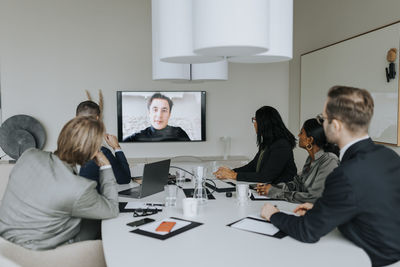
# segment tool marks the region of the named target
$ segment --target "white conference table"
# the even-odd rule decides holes
[[[302,243],[288,236],[280,239],[236,229],[226,225],[252,214],[259,214],[261,208],[266,201],[249,201],[248,205],[240,206],[236,203],[235,192],[232,198],[227,198],[224,193],[213,192],[217,200],[208,200],[207,204],[201,207],[198,216],[194,218],[184,218],[182,208],[182,200],[185,196],[181,189],[178,193],[177,207],[171,208],[164,208],[163,211],[148,217],[160,220],[170,217],[186,219],[203,223],[204,224],[165,240],[161,240],[128,232],[136,228],[126,226],[130,222],[144,217],[133,217],[131,213],[122,213],[116,218],[102,221],[102,232],[103,246],[106,262],[108,267],[131,266],[187,266],[191,267],[222,266],[303,266],[314,267],[329,266],[335,267],[342,266],[371,266],[370,260],[365,252],[343,237],[336,229],[313,244]],[[120,198],[120,201],[164,202],[164,192],[159,193],[139,200],[128,198]],[[284,211],[293,211],[296,204],[282,201],[268,201]]]

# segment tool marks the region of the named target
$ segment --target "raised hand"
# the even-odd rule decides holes
[[[108,134],[104,134],[106,135],[104,136],[105,140],[109,146],[113,148],[114,150],[118,149],[122,149],[121,148],[119,144],[116,136]]]

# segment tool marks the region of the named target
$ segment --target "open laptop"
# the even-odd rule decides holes
[[[140,186],[118,192],[121,197],[141,198],[160,192],[164,190],[164,186],[167,184],[170,165],[170,159],[166,160],[145,164],[143,174],[142,183]]]

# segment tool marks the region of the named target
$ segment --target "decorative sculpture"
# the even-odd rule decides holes
[[[395,79],[396,72],[395,69],[395,62],[397,55],[397,49],[395,48],[391,48],[387,53],[387,61],[389,62],[389,66],[390,67],[386,68],[385,67],[386,73],[387,82],[390,82],[391,79]]]
[[[34,147],[34,148],[43,149],[46,139],[46,135],[45,130],[39,121],[32,117],[27,115],[16,115],[9,118],[1,125],[0,130],[0,145],[3,151],[9,156],[14,159],[18,159],[26,149]]]
[[[99,89],[99,99],[98,103],[100,110],[100,119],[102,119],[103,115],[103,111],[104,103],[102,91],[103,90]],[[87,90],[85,90],[88,100],[93,101],[95,102],[92,98],[89,91]]]

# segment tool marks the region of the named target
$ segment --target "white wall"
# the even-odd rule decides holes
[[[105,113],[104,120],[109,133],[117,134],[116,109],[116,90],[207,90],[207,142],[187,143],[124,144],[123,147],[128,157],[148,157],[184,155],[222,155],[222,145],[218,137],[225,136],[232,136],[231,155],[253,156],[256,151],[255,136],[250,119],[261,105],[272,105],[280,111],[284,120],[288,121],[288,87],[289,63],[251,65],[229,64],[229,80],[225,82],[209,82],[197,84],[176,84],[168,82],[151,81],[151,0],[68,0],[0,0],[0,65],[3,121],[9,117],[18,114],[28,114],[39,120],[44,126],[47,132],[46,150],[55,150],[58,133],[62,126],[73,116],[77,104],[85,99],[85,88],[97,99],[97,90],[102,88],[105,99]]]
[[[386,0],[382,1],[370,0],[294,0],[294,55],[293,59],[290,63],[290,73],[289,124],[290,128],[293,132],[298,130],[302,122],[299,121],[300,107],[300,55],[322,47],[371,30],[391,23],[400,20],[400,0]],[[302,151],[296,153],[297,163],[305,160],[306,152]],[[392,148],[400,154],[400,148]]]

